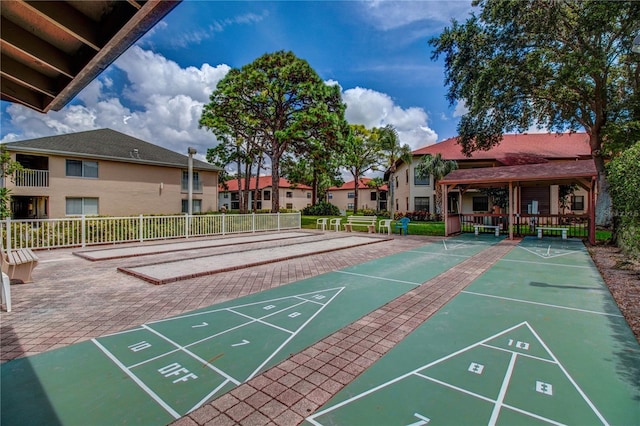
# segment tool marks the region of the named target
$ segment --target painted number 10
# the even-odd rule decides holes
[[[530,343],[519,341],[515,341],[515,347],[519,349],[528,350],[530,345],[528,344]],[[508,344],[508,346],[514,346],[514,341],[513,339],[509,339]]]

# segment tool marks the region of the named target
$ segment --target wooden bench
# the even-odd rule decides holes
[[[392,219],[382,219],[378,224],[378,232],[381,233],[385,228],[389,236],[392,232],[391,229],[391,225]]]
[[[329,221],[329,228],[334,228],[337,233],[340,229],[341,223],[341,219],[343,218],[331,218]]]
[[[33,253],[31,249],[25,248],[12,250],[7,253],[0,246],[0,252],[1,270],[7,274],[11,280],[15,279],[20,280],[24,283],[32,282],[31,274],[37,265],[38,263],[38,257]]]
[[[538,227],[537,230],[538,237],[540,240],[543,236],[543,231],[561,231],[562,239],[567,239],[567,234],[568,228],[550,227]]]
[[[489,225],[477,224],[473,224],[474,228],[474,231],[475,235],[479,235],[479,230],[480,228],[489,229],[494,229],[495,231],[495,236],[498,237],[500,232],[500,226],[498,225]]]
[[[375,228],[377,217],[375,216],[357,216],[353,215],[347,217],[347,223],[344,223],[345,231],[351,232],[354,226],[362,226],[367,227],[369,233],[375,233]]]

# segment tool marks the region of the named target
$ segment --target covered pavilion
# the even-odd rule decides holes
[[[442,187],[443,197],[443,215],[445,223],[445,237],[461,232],[461,223],[459,214],[450,214],[448,206],[448,194],[456,188],[463,194],[470,189],[487,188],[508,188],[508,220],[509,238],[513,240],[514,220],[515,215],[520,215],[520,205],[517,201],[520,187],[550,185],[565,185],[576,184],[588,192],[588,213],[589,217],[588,232],[588,240],[590,244],[595,244],[595,198],[597,175],[597,171],[593,160],[577,160],[512,166],[465,169],[458,169],[447,174],[439,183]]]

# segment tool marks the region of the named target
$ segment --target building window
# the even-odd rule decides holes
[[[202,200],[197,199],[193,199],[192,202],[192,209],[193,213],[201,213],[202,201]],[[188,199],[183,199],[182,202],[182,213],[188,213]]]
[[[406,200],[406,211],[409,211],[409,197],[406,197],[405,202]]]
[[[350,199],[354,199],[355,197],[355,193],[353,192],[348,192],[347,194],[347,198]]]
[[[347,205],[347,209],[349,210],[353,210],[354,208],[354,203],[348,203]]]
[[[473,197],[473,211],[488,211],[489,209],[488,201],[488,197],[484,196],[476,196],[478,197]]]
[[[312,198],[312,196],[311,192],[307,192],[306,194],[308,199]]]
[[[66,159],[66,177],[71,177],[98,178],[98,163],[94,161],[90,161],[74,160]]]
[[[584,210],[584,196],[573,196],[572,199],[571,204],[571,208],[573,211]]]
[[[202,184],[200,178],[199,172],[193,171],[193,191],[202,192]],[[181,182],[182,191],[188,191],[189,174],[188,171],[183,170],[182,173],[182,184]]]
[[[395,187],[398,188],[399,186],[399,181],[397,176],[395,176]]]
[[[293,204],[291,203],[287,203],[286,205],[286,209],[291,210],[293,210]]]
[[[429,186],[430,184],[430,175],[426,176],[422,178],[419,177],[416,169],[414,169],[414,185],[419,186]]]
[[[328,193],[328,199],[332,200],[331,199],[333,198],[333,194],[332,193]]]
[[[76,198],[66,198],[66,215],[98,215],[98,198],[87,198],[80,197]]]
[[[264,192],[263,190],[263,200],[270,200],[271,198],[271,192],[269,190],[265,190]]]
[[[429,212],[430,210],[430,198],[428,197],[414,197],[414,203],[415,211],[424,211]]]
[[[409,182],[409,169],[405,170],[405,178],[407,185]]]
[[[377,192],[373,191],[370,194],[370,200],[372,201],[376,201],[377,199]]]
[[[227,192],[223,193],[223,197],[224,199],[228,199],[229,198],[229,194],[230,193]]]
[[[291,198],[293,197],[293,193],[291,191],[287,191],[286,194],[286,198]]]

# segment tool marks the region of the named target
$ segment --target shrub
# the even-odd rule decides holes
[[[312,206],[309,206],[303,209],[302,214],[308,216],[340,216],[340,210],[334,205],[325,201],[321,201],[316,204]]]
[[[610,186],[610,191],[615,211],[614,220],[616,227],[616,241],[622,250],[635,257],[640,257],[640,197],[638,197],[638,188],[640,188],[640,141],[633,146],[611,161],[607,166],[607,174]]]

